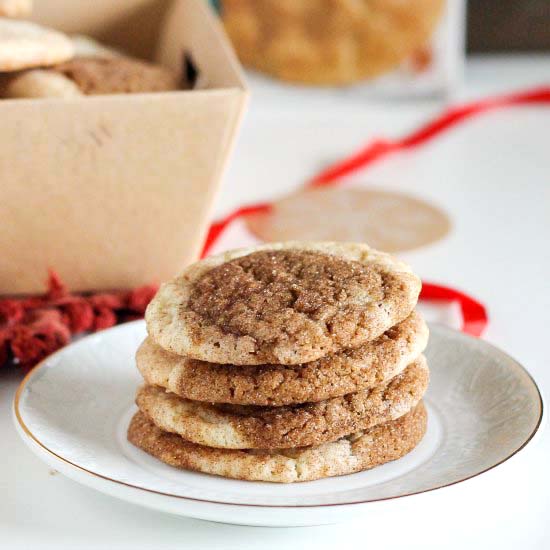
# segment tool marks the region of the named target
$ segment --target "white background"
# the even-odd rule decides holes
[[[352,547],[393,548],[550,548],[550,436],[545,432],[536,445],[503,467],[457,487],[424,495],[405,509],[390,506],[375,516],[366,513],[362,521],[325,527],[276,529],[230,526],[164,515],[121,502],[69,481],[40,462],[19,440],[11,423],[11,401],[21,374],[6,368],[0,375],[0,548],[133,548],[316,548]],[[350,180],[406,191],[434,202],[450,214],[455,231],[441,242],[404,256],[425,280],[453,285],[478,297],[488,305],[492,323],[485,337],[524,363],[545,391],[550,385],[550,247],[550,108],[524,107],[488,114],[465,123],[424,148],[383,161]],[[434,100],[403,103],[368,102],[362,97],[347,93],[344,101],[332,92],[318,91],[289,95],[254,80],[252,88],[255,93],[217,207],[218,215],[246,202],[271,198],[293,189],[318,170],[377,136],[397,137],[439,111],[444,103]],[[467,63],[466,83],[454,99],[458,100],[550,82],[550,56],[534,58],[477,58]],[[242,231],[237,223],[224,237],[219,247],[237,244]]]

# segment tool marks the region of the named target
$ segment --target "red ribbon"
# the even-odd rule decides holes
[[[210,249],[221,235],[227,226],[235,220],[241,217],[243,217],[249,214],[269,211],[271,208],[271,204],[267,203],[259,203],[259,204],[242,207],[234,211],[224,218],[212,223],[207,234],[201,255],[201,257],[205,257]]]
[[[427,301],[455,302],[459,304],[462,315],[462,325],[461,330],[470,335],[477,337],[481,336],[488,324],[488,316],[485,306],[470,296],[453,288],[426,282],[423,282],[422,289],[420,295],[420,300]]]
[[[550,103],[550,86],[543,86],[522,92],[491,97],[449,108],[437,117],[402,138],[394,140],[377,139],[349,157],[332,165],[314,177],[307,185],[311,187],[324,186],[367,166],[380,159],[396,152],[411,149],[430,141],[441,133],[474,116],[499,108],[516,105],[545,104]]]
[[[376,139],[360,150],[349,157],[330,166],[318,174],[307,183],[306,187],[315,187],[339,184],[342,178],[359,170],[393,153],[414,148],[430,141],[440,134],[466,120],[483,113],[499,108],[517,105],[542,104],[550,104],[550,86],[542,86],[521,92],[495,96],[451,107],[432,120],[399,139],[391,140],[383,138]],[[458,302],[462,311],[463,321],[462,331],[477,337],[481,335],[489,322],[485,307],[481,303],[464,293],[452,288],[425,282],[420,296],[422,300],[435,301]],[[202,257],[206,255],[228,225],[235,220],[252,213],[269,211],[273,205],[269,203],[260,203],[239,208],[211,225],[203,248]]]

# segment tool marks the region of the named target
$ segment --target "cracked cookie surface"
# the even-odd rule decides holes
[[[312,447],[274,451],[260,450],[239,450],[210,448],[192,443],[175,434],[164,432],[152,423],[143,413],[139,412],[133,417],[128,430],[128,440],[134,445],[165,463],[178,468],[244,480],[286,483],[308,481],[362,471],[402,457],[413,449],[425,434],[427,423],[427,412],[421,401],[415,408],[398,419],[329,443]]]
[[[266,449],[300,447],[325,443],[397,418],[411,410],[420,400],[427,389],[429,373],[425,358],[421,356],[400,374],[386,384],[372,389],[314,403],[277,407],[263,407],[220,404],[216,405],[183,399],[156,386],[143,386],[137,393],[136,402],[140,410],[163,431],[176,433],[191,442],[211,447],[238,449]]]
[[[428,340],[428,327],[420,315],[414,311],[409,317],[374,340],[354,349],[344,350],[309,363],[297,365],[253,365],[245,366],[225,365],[189,359],[166,351],[148,338],[142,344],[136,354],[137,367],[148,384],[164,387],[173,393],[190,400],[245,405],[277,406],[308,402],[315,402],[371,388],[387,382],[415,360],[425,348]]]
[[[269,363],[289,365],[310,362],[341,349],[356,347],[376,338],[409,315],[417,301],[421,286],[420,281],[407,265],[364,244],[344,243],[307,243],[292,242],[265,245],[250,249],[232,251],[197,262],[185,270],[181,276],[163,285],[146,310],[148,333],[158,345],[173,353],[204,361],[240,365],[254,365]]]

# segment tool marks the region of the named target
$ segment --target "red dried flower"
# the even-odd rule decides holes
[[[0,367],[6,363],[8,361],[9,357],[9,348],[7,339],[2,341],[0,338]]]
[[[50,269],[48,273],[48,290],[46,294],[46,300],[51,301],[56,300],[62,297],[67,295],[69,293],[65,285],[61,280],[58,274],[54,271]]]
[[[48,290],[44,295],[14,299],[0,299],[0,366],[6,363],[11,357],[24,368],[30,368],[49,354],[68,343],[72,335],[90,331],[96,331],[111,327],[119,322],[142,317],[147,305],[156,292],[157,286],[144,286],[131,291],[120,291],[87,295],[72,295],[59,277],[54,271],[49,271]]]
[[[10,345],[13,355],[24,368],[29,368],[53,352],[65,345],[70,341],[71,334],[69,329],[63,322],[61,313],[57,310],[35,310],[26,315],[24,321],[13,328]]]
[[[0,301],[0,326],[20,321],[23,317],[24,313],[24,308],[21,303],[16,300],[12,299],[4,299]]]
[[[158,290],[158,285],[147,285],[145,286],[139,287],[130,291],[128,298],[128,308],[133,312],[143,315],[147,306]]]
[[[124,308],[126,301],[124,295],[121,293],[102,293],[89,296],[88,299],[89,302],[94,308],[101,309],[105,308],[115,310]]]
[[[72,334],[76,334],[87,331],[92,329],[94,322],[94,312],[92,307],[86,299],[82,298],[76,298],[75,300],[61,307],[65,317],[65,321],[70,328]]]
[[[117,319],[115,313],[111,309],[104,307],[96,309],[95,316],[92,328],[93,331],[98,331],[104,329],[109,328],[113,326],[117,323]]]

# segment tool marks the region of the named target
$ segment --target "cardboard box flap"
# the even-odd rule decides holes
[[[188,54],[198,66],[199,71],[206,75],[205,84],[207,88],[231,87],[246,88],[243,75],[233,50],[225,36],[218,20],[212,17],[205,17],[205,12],[210,10],[204,1],[190,4],[185,2],[173,2],[172,6],[166,16],[164,24],[159,37],[159,43],[156,56],[158,62],[175,70],[179,70],[182,66],[184,54]]]
[[[212,16],[207,0],[192,1],[178,0],[83,0],[76,1],[59,0],[36,0],[32,19],[44,25],[49,26],[70,34],[85,34],[131,55],[159,62],[179,72],[182,68],[184,53],[189,53],[201,72],[208,75],[206,82],[207,87],[238,87],[244,90],[246,86],[238,61],[217,19]]]
[[[158,51],[166,64],[177,63],[182,49],[189,49],[211,85],[219,88],[158,93],[96,96],[66,100],[52,99],[0,100],[0,256],[0,294],[34,293],[43,290],[48,268],[54,268],[74,291],[127,288],[168,279],[196,258],[201,248],[221,174],[228,158],[247,96],[240,78],[240,73],[213,17],[201,0],[175,0],[160,23]],[[90,26],[102,18],[89,18]],[[130,6],[146,3],[128,0]],[[72,0],[64,0],[67,7],[72,6]]]

